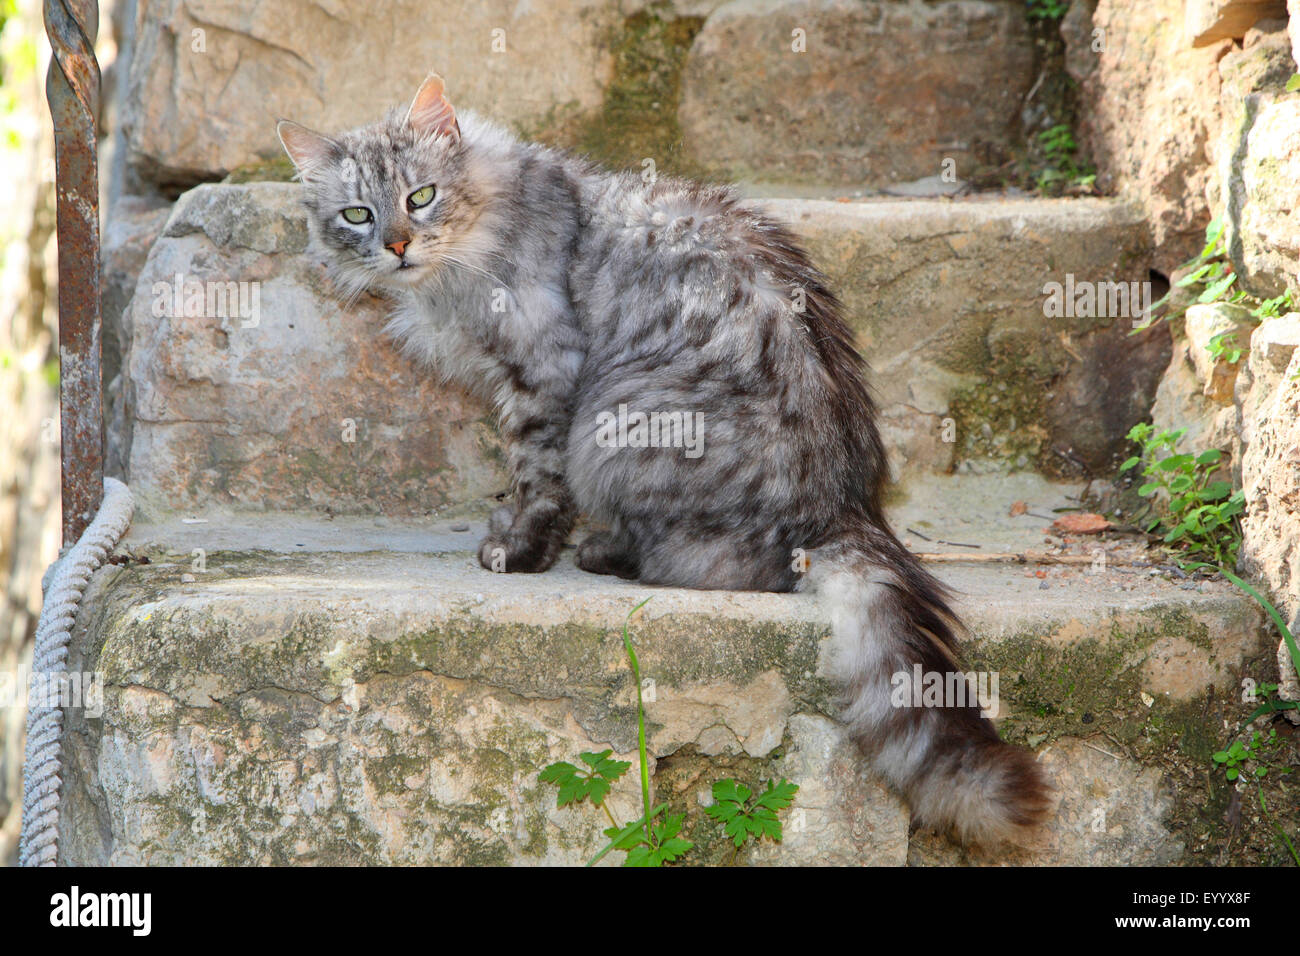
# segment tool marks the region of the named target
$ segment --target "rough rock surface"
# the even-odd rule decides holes
[[[560,105],[588,109],[600,104],[611,66],[605,37],[621,21],[616,6],[603,0],[552,0],[543,4],[518,4],[504,0],[455,5],[454,16],[431,10],[424,0],[390,0],[378,4],[364,0],[287,0],[249,5],[228,0],[139,0],[135,48],[127,83],[123,121],[130,164],[148,181],[185,186],[278,153],[274,122],[283,116],[328,131],[375,120],[384,109],[407,103],[428,71],[442,72],[459,107],[480,108],[506,123],[535,124]]]
[[[1232,404],[1236,379],[1241,367],[1241,358],[1234,362],[1229,361],[1230,355],[1222,353],[1216,358],[1211,349],[1211,343],[1217,339],[1224,348],[1239,350],[1243,358],[1249,352],[1251,337],[1256,326],[1247,308],[1226,303],[1189,306],[1184,318],[1184,329],[1187,340],[1188,353],[1205,396],[1221,407]]]
[[[1135,766],[1107,750],[1108,742],[1102,739],[1095,743],[1066,738],[1044,749],[1040,762],[1057,789],[1053,797],[1054,826],[1046,828],[1024,846],[996,851],[977,848],[968,851],[927,833],[914,838],[909,851],[909,865],[1077,865],[1076,861],[1088,861],[1095,865],[1163,866],[1178,862],[1185,852],[1185,842],[1170,831],[1166,822],[1175,802],[1166,778],[1157,768]]]
[[[1239,211],[1234,234],[1238,238],[1231,247],[1243,286],[1265,296],[1275,295],[1289,289],[1300,301],[1300,214],[1295,201],[1295,185],[1300,179],[1300,104],[1294,97],[1265,106],[1260,112],[1250,133],[1241,173],[1241,179],[1245,200]]]
[[[1245,571],[1265,582],[1275,601],[1289,617],[1300,613],[1300,462],[1300,431],[1295,424],[1300,407],[1300,363],[1295,360],[1300,344],[1300,312],[1269,319],[1253,329],[1238,309],[1216,305],[1194,307],[1188,311],[1187,336],[1176,343],[1174,356],[1158,388],[1152,419],[1158,429],[1186,428],[1182,449],[1197,452],[1216,447],[1230,456],[1233,483],[1245,491],[1241,556]],[[1243,354],[1240,362],[1230,370],[1211,360],[1203,345],[1216,330],[1241,327],[1238,338]],[[1232,391],[1226,402],[1222,390],[1228,377],[1232,379]]]
[[[1300,279],[1296,265],[1300,250],[1300,213],[1295,211],[1294,185],[1300,175],[1300,103],[1283,91],[1288,78],[1295,70],[1287,34],[1280,30],[1265,35],[1251,47],[1229,53],[1220,63],[1222,78],[1221,103],[1223,118],[1217,169],[1226,228],[1225,242],[1242,287],[1260,296],[1275,296],[1287,288],[1300,293]]]
[[[546,763],[609,747],[625,757],[635,748],[634,694],[619,629],[646,588],[580,573],[566,559],[546,575],[488,576],[466,551],[427,554],[212,551],[199,571],[188,553],[150,548],[151,564],[104,568],[92,585],[72,667],[104,673],[103,719],[71,714],[61,850],[63,863],[577,863],[599,848],[604,817],[585,809],[556,810],[554,791],[535,778]],[[754,782],[785,774],[802,787],[787,817],[787,844],[752,852],[753,862],[904,863],[909,847],[907,811],[866,773],[832,720],[834,710],[820,657],[827,628],[813,596],[653,589],[652,601],[631,626],[641,665],[656,797],[691,815],[699,862],[726,860],[731,848],[699,812],[713,781],[727,775]],[[1049,591],[995,568],[945,568],[973,635],[971,667],[1001,674],[998,717],[1008,739],[1040,743],[1096,735],[1102,749],[1176,746],[1189,735],[1220,732],[1206,702],[1211,686],[1235,688],[1244,664],[1262,654],[1256,607],[1225,584],[1189,590],[1143,575],[1060,573]],[[1098,791],[1095,762],[1065,743],[1065,758],[1043,757],[1061,792],[1063,810],[1030,858],[1039,862],[1167,862],[1176,855],[1152,772],[1126,749],[1108,764],[1110,784]],[[1099,802],[1111,816],[1101,842],[1075,832]],[[611,797],[624,817],[637,805],[633,775]]]
[[[1130,337],[1136,310],[1107,301],[1092,314],[1048,316],[1049,282],[1074,289],[1146,280],[1148,257],[1144,227],[1134,208],[1118,202],[1089,200],[907,201],[848,203],[789,200],[769,205],[802,234],[844,301],[880,400],[885,436],[898,465],[938,470],[963,460],[992,458],[1071,475],[1104,473],[1123,455],[1123,432],[1147,413],[1170,346],[1162,329]]]
[[[1097,68],[1099,60],[1098,51],[1092,48],[1104,41],[1103,37],[1094,35],[1093,16],[1097,0],[1072,0],[1060,22],[1059,32],[1065,48],[1065,69],[1069,76],[1080,84]]]
[[[1285,18],[1287,14],[1287,0],[1190,0],[1186,5],[1186,34],[1193,46],[1198,47],[1208,46],[1224,40],[1240,39],[1261,20]]]
[[[1153,426],[1159,430],[1185,430],[1180,446],[1183,451],[1200,452],[1214,447],[1226,453],[1230,451],[1236,441],[1235,428],[1222,427],[1235,424],[1235,408],[1224,409],[1205,395],[1205,384],[1198,376],[1190,345],[1185,337],[1174,341],[1170,362],[1159,383],[1151,413]]]
[[[129,346],[129,326],[126,316],[136,284],[154,242],[162,232],[171,211],[170,206],[155,199],[133,196],[124,196],[111,206],[104,220],[101,261],[103,342],[102,361],[102,376],[105,392],[105,418],[107,423],[119,422],[106,429],[105,467],[110,474],[120,476],[124,469],[120,439],[122,431],[120,400],[122,389],[121,373],[123,357]]]
[[[129,482],[143,511],[233,507],[253,510],[299,508],[349,512],[420,513],[466,495],[487,496],[506,485],[494,458],[495,438],[481,408],[414,367],[381,334],[386,309],[376,300],[364,298],[346,309],[330,288],[323,267],[306,255],[306,222],[293,184],[254,184],[243,186],[202,185],[182,197],[150,253],[126,318],[123,417],[118,430]]]
[[[959,176],[1002,155],[1018,139],[1020,106],[1036,75],[1034,51],[1022,11],[1010,3],[970,0],[921,4],[848,0],[736,0],[713,12],[696,38],[684,73],[680,118],[687,151],[697,162],[721,175],[782,181],[880,185],[940,174],[947,158]]]
[[[1242,457],[1242,483],[1247,509],[1242,521],[1243,533],[1242,559],[1248,572],[1263,579],[1289,620],[1300,612],[1300,379],[1300,312],[1263,322],[1252,336],[1249,363],[1238,382],[1238,392],[1245,395],[1242,436],[1246,447]]]
[[[1215,448],[1227,455],[1223,478],[1232,477],[1236,485],[1240,484],[1242,444],[1240,435],[1241,403],[1237,382],[1247,362],[1254,325],[1246,308],[1222,303],[1189,306],[1182,322],[1183,334],[1175,337],[1170,363],[1158,385],[1152,411],[1152,423],[1159,430],[1185,430],[1179,450],[1196,453]],[[1222,332],[1234,335],[1231,347],[1241,350],[1241,357],[1234,363],[1227,361],[1228,355],[1213,358],[1208,348],[1211,339]]]
[[[1300,0],[1287,0],[1288,22],[1288,33],[1290,38],[1293,60],[1300,70]]]
[[[1210,216],[1205,194],[1211,178],[1212,151],[1219,126],[1217,95],[1219,79],[1216,63],[1228,41],[1200,49],[1192,48],[1186,38],[1182,0],[1098,0],[1091,27],[1101,30],[1102,51],[1096,54],[1097,67],[1086,75],[1079,98],[1084,140],[1098,167],[1098,185],[1134,199],[1148,216],[1157,251],[1156,267],[1167,274],[1198,251]],[[1069,59],[1082,59],[1085,55],[1078,42],[1092,43],[1092,30],[1074,30],[1076,41]]]

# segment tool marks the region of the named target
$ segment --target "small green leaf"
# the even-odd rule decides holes
[[[630,849],[622,866],[629,867],[660,867],[660,862],[654,853],[647,846],[641,845]]]
[[[1202,304],[1218,301],[1236,280],[1236,276],[1233,272],[1209,284],[1197,299]]]
[[[1221,500],[1228,497],[1232,493],[1232,488],[1230,483],[1223,481],[1219,481],[1208,484],[1202,493],[1202,500],[1211,501]]]
[[[724,832],[733,839],[734,845],[738,849],[748,840],[750,821],[748,817],[742,814],[735,817],[729,821],[724,828]]]
[[[612,750],[606,750],[598,754],[587,752],[579,754],[579,759],[593,768],[597,767],[601,761],[608,757],[612,754]]]
[[[792,803],[799,787],[784,778],[778,786],[772,779],[768,781],[767,790],[756,800],[756,805],[775,811],[784,809]]]
[[[725,779],[713,783],[712,794],[715,801],[731,801],[742,805],[749,799],[751,792],[749,788],[732,779]]]
[[[565,762],[558,762],[545,767],[539,775],[540,782],[557,782],[566,777],[571,776],[577,773],[577,768],[572,764]]]
[[[730,801],[724,801],[712,805],[705,808],[705,813],[721,822],[726,823],[742,811],[739,805]]]

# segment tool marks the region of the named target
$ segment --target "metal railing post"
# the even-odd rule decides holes
[[[61,427],[62,526],[64,546],[75,543],[98,510],[103,494],[103,426],[101,373],[100,233],[97,146],[97,121],[99,113],[100,71],[94,52],[99,13],[97,0],[44,0],[44,20],[52,51],[46,89],[55,134]]]

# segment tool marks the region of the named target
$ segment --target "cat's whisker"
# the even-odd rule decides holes
[[[438,254],[441,262],[449,262],[466,270],[482,276],[495,282],[499,286],[506,286],[506,283],[498,277],[479,267],[475,266],[464,260],[447,253],[443,252]]]

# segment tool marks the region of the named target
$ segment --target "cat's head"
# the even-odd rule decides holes
[[[438,273],[447,263],[464,262],[474,253],[476,229],[488,198],[481,177],[475,177],[472,153],[462,138],[455,110],[446,97],[443,80],[433,73],[423,82],[408,110],[394,110],[380,122],[331,137],[283,119],[277,125],[278,135],[304,186],[313,236],[329,257],[335,274],[349,296],[370,288],[393,289],[412,286]]]

